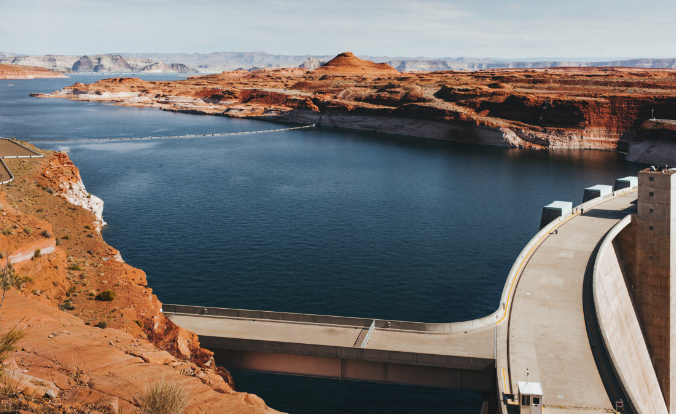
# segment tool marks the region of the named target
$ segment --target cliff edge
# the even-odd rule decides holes
[[[401,73],[386,64],[378,64],[357,58],[347,51],[317,69],[263,69],[250,72],[240,70],[170,82],[147,82],[132,78],[113,78],[86,85],[78,83],[51,94],[35,94],[40,97],[113,102],[122,105],[152,107],[173,111],[234,117],[245,117],[302,124],[312,124],[407,135],[461,142],[538,149],[559,149],[566,148],[628,151],[642,124],[652,116],[652,110],[662,118],[676,119],[676,70],[627,68],[577,68],[494,70],[474,72],[437,72]],[[650,153],[644,151],[633,160],[658,163]]]
[[[161,304],[148,285],[144,272],[125,264],[117,250],[105,243],[99,231],[102,224],[102,202],[87,192],[78,171],[65,153],[48,153],[42,158],[4,160],[16,176],[12,183],[4,185],[0,193],[0,265],[10,264],[15,288],[8,293],[0,312],[3,330],[18,323],[28,335],[19,344],[20,350],[5,361],[17,389],[18,397],[0,402],[17,410],[36,405],[45,412],[91,412],[73,410],[75,406],[103,412],[138,412],[138,398],[152,381],[165,377],[177,381],[190,391],[190,412],[224,413],[229,412],[257,413],[272,412],[256,395],[234,392],[234,384],[228,372],[215,365],[212,352],[200,347],[198,336],[175,325],[161,313]]]

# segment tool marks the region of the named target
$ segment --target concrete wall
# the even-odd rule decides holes
[[[646,169],[639,172],[638,207],[636,230],[637,235],[635,272],[628,277],[633,288],[633,296],[652,362],[667,405],[672,413],[676,412],[675,381],[672,381],[672,373],[676,371],[673,365],[676,360],[676,347],[672,347],[673,335],[676,330],[676,302],[676,287],[673,278],[675,257],[672,253],[674,233],[675,229],[672,225],[676,213],[673,209],[676,187],[676,174],[672,171],[650,171]]]
[[[634,229],[630,224],[632,217],[628,216],[615,226],[605,238],[599,250],[594,267],[593,280],[594,301],[601,333],[617,374],[628,397],[638,413],[666,414],[668,410],[660,389],[660,385],[652,365],[649,353],[626,281],[619,253],[621,244],[627,240],[616,236],[627,229],[630,236]],[[617,238],[620,242],[612,243]]]
[[[454,389],[464,389],[485,392],[492,392],[495,384],[495,372],[492,368],[484,371],[408,364],[315,356],[232,350],[223,350],[210,343],[208,348],[214,351],[217,364],[224,366],[231,370],[239,370],[348,380],[412,385]]]

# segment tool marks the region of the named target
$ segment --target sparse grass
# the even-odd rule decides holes
[[[102,301],[112,301],[115,299],[116,295],[117,294],[113,291],[109,290],[103,290],[105,291],[101,291],[97,296],[96,294],[96,299]]]
[[[2,229],[2,234],[5,235],[14,235],[14,231],[11,227],[7,227]]]
[[[139,400],[142,414],[183,414],[188,405],[189,397],[187,390],[179,383],[162,378],[150,386]]]
[[[17,343],[25,336],[25,332],[21,329],[16,326],[15,327],[6,332],[0,336],[0,375],[4,374],[5,365],[1,363],[4,362],[8,356],[14,352],[17,348],[16,347]]]
[[[59,309],[63,311],[67,310],[71,310],[75,309],[75,307],[72,303],[71,299],[66,299],[59,305]]]
[[[81,266],[77,263],[74,263],[68,267],[68,270],[75,271],[81,271],[83,270]]]
[[[24,388],[26,384],[26,380],[19,378],[15,371],[10,371],[8,372],[3,372],[0,376],[0,395],[3,397],[10,397],[16,395],[20,389]]]

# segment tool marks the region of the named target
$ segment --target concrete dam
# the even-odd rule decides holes
[[[676,261],[673,245],[676,219],[676,169],[653,167],[640,171],[637,177],[618,178],[614,186],[598,185],[585,189],[583,204],[574,207],[571,202],[557,201],[543,208],[541,228],[519,254],[505,282],[498,310],[482,319],[453,323],[429,323],[164,304],[163,311],[175,324],[197,333],[203,346],[215,352],[216,362],[230,369],[363,381],[475,390],[483,395],[482,413],[584,413],[593,412],[676,413],[676,401],[676,347],[671,347],[671,337],[676,335],[676,283],[672,283]]]

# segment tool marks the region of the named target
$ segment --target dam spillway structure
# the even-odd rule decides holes
[[[573,203],[565,201],[555,201],[550,204],[543,207],[542,215],[541,216],[540,229],[545,227],[554,220],[560,217],[566,217],[571,214],[573,207]]]
[[[627,188],[634,188],[638,186],[638,177],[634,176],[628,176],[622,178],[616,179],[615,183],[614,184],[613,191],[618,191]]]
[[[585,188],[584,193],[583,199],[583,203],[584,203],[593,199],[610,195],[613,193],[613,187],[609,185],[603,185],[599,184],[591,187]]]

